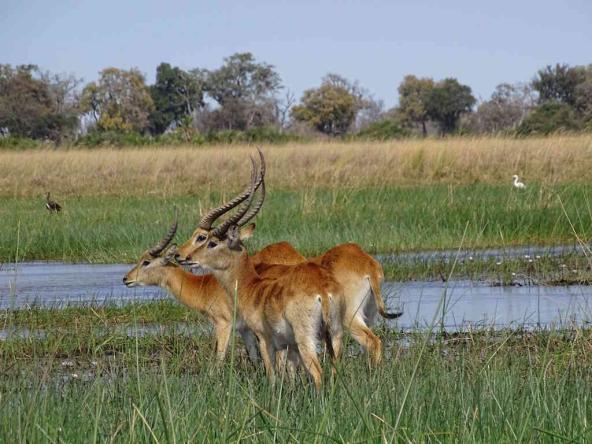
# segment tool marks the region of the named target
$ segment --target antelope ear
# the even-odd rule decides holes
[[[240,251],[242,250],[241,243],[241,234],[238,227],[234,225],[228,229],[227,235],[227,239],[228,245],[231,250]]]
[[[255,223],[251,223],[245,227],[240,230],[240,241],[248,239],[252,236],[254,231],[256,227]]]

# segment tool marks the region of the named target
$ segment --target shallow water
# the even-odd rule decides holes
[[[124,264],[97,265],[91,264],[66,264],[54,262],[30,262],[32,263],[4,264],[0,269],[0,309],[14,309],[25,308],[29,306],[50,307],[111,304],[121,305],[136,301],[144,301],[166,297],[166,292],[156,287],[140,287],[129,289],[123,285],[122,280],[124,275],[131,269],[132,265]]]
[[[494,287],[473,281],[420,282],[387,282],[382,289],[390,310],[402,308],[405,314],[397,320],[387,322],[390,327],[400,329],[425,328],[435,320],[437,325],[451,331],[487,327],[498,329],[503,328],[539,327],[546,328],[585,325],[592,321],[592,286],[549,287],[540,286],[510,287]],[[31,306],[46,307],[58,307],[87,305],[98,306],[106,304],[117,305],[168,298],[165,291],[152,287],[126,288],[122,282],[123,276],[132,266],[123,264],[103,265],[48,263],[34,262],[15,265],[3,265],[0,269],[0,309],[23,309]]]
[[[388,282],[383,286],[383,293],[394,297],[385,297],[392,307],[394,300],[405,313],[395,323],[388,321],[393,327],[405,329],[425,328],[431,325],[451,331],[465,330],[473,328],[564,328],[587,325],[592,319],[592,287],[579,285],[547,287],[534,285],[524,286],[493,287],[480,282],[466,281],[451,281],[447,283],[437,282],[404,282],[400,283]]]

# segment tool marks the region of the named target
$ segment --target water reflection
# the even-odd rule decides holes
[[[425,328],[434,322],[438,328],[441,326],[450,331],[487,327],[496,329],[512,327],[520,328],[537,327],[549,328],[553,327],[564,328],[576,325],[587,325],[592,319],[592,287],[578,285],[566,287],[525,286],[495,287],[472,281],[452,281],[447,283],[435,282],[417,282],[387,283],[383,291],[395,296],[387,299],[387,306],[403,308],[404,313],[397,323],[397,327],[404,329]]]

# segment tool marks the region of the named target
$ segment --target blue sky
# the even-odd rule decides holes
[[[592,2],[583,0],[563,1],[398,1],[375,0],[361,1],[318,0],[314,1],[167,1],[105,0],[101,1],[45,0],[0,0],[0,63],[34,63],[53,72],[72,72],[88,81],[96,79],[99,69],[110,66],[124,68],[137,67],[153,82],[156,67],[162,60],[186,69],[219,67],[225,57],[236,52],[251,51],[258,60],[274,64],[285,85],[299,97],[304,89],[318,85],[325,73],[334,72],[357,81],[389,106],[395,105],[397,98],[396,88],[406,73],[438,79],[452,75],[470,86],[477,97],[487,99],[497,83],[528,81],[540,67],[553,63],[592,64]]]

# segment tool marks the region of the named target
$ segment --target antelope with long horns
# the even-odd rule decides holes
[[[216,341],[216,355],[219,362],[223,361],[227,350],[232,329],[233,314],[231,305],[224,290],[212,275],[197,276],[180,268],[174,259],[176,251],[174,246],[167,249],[177,230],[177,222],[176,218],[164,238],[155,246],[144,252],[135,266],[123,277],[123,282],[127,287],[142,286],[159,286],[169,291],[180,303],[205,315],[213,324]],[[257,347],[254,336],[239,318],[236,323],[236,328],[244,342],[251,361],[255,363],[258,359]]]
[[[259,348],[268,377],[273,381],[275,354],[279,351],[288,349],[288,359],[293,362],[301,362],[310,375],[316,388],[320,390],[322,370],[317,353],[318,336],[323,337],[332,356],[331,333],[340,328],[337,316],[332,309],[331,299],[342,291],[329,271],[317,264],[306,262],[292,266],[276,279],[267,279],[259,275],[242,242],[253,234],[254,224],[246,225],[260,210],[265,197],[264,164],[257,179],[253,160],[253,171],[249,196],[237,212],[208,233],[206,239],[194,247],[190,254],[185,258],[185,262],[193,266],[200,266],[212,272],[221,286],[225,288],[230,301],[236,300],[238,310],[242,318],[258,339]],[[257,202],[252,202],[259,181],[262,194]]]
[[[341,296],[337,302],[342,325],[352,334],[354,339],[368,351],[373,364],[377,364],[381,361],[382,351],[382,342],[369,328],[375,323],[377,311],[384,319],[395,319],[403,314],[399,311],[391,313],[386,311],[381,292],[381,284],[384,278],[382,267],[379,262],[360,248],[357,244],[347,243],[332,248],[322,255],[310,259],[311,261],[328,269],[343,289]],[[294,265],[308,261],[288,243],[284,241],[266,246],[260,253],[252,258],[252,262],[263,277],[276,278],[285,273],[285,268],[277,265]],[[198,227],[189,239],[179,247],[177,258],[182,261],[197,247],[204,244],[212,230],[213,221],[246,200],[249,194],[249,187],[233,199],[208,213],[200,222]],[[335,331],[332,337],[335,354],[339,356],[341,352],[341,340],[340,331]],[[258,150],[261,162],[261,170],[255,186],[260,186],[265,172],[265,161],[262,152]]]

